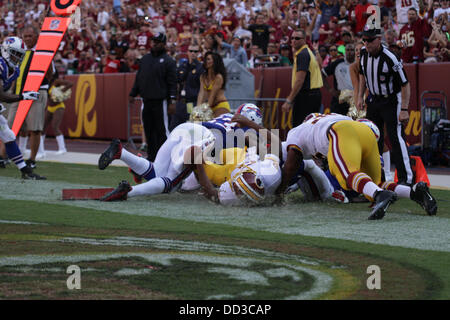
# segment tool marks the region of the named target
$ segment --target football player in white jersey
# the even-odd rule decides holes
[[[122,181],[117,188],[104,196],[99,200],[104,201],[120,201],[125,200],[129,197],[167,193],[173,192],[180,187],[181,183],[193,170],[190,155],[191,147],[197,147],[201,152],[202,156],[207,157],[214,146],[215,138],[209,129],[194,123],[183,123],[173,129],[166,141],[159,150],[153,163],[144,158],[135,155],[123,148],[119,139],[114,139],[110,145],[100,157],[98,163],[99,170],[105,170],[113,160],[119,159],[126,163],[132,170],[147,180],[147,182],[131,187],[127,180]]]
[[[412,187],[388,183],[381,184],[381,166],[380,157],[377,146],[377,139],[371,126],[364,122],[354,121],[350,117],[334,114],[327,115],[319,114],[310,114],[302,124],[290,130],[286,141],[287,147],[287,159],[283,167],[283,175],[281,184],[277,191],[278,196],[282,194],[297,171],[302,159],[327,159],[331,174],[335,176],[341,186],[345,190],[352,190],[365,195],[368,199],[376,201],[368,220],[382,219],[388,207],[399,197],[408,197],[422,206],[429,215],[435,215],[437,210],[436,200],[432,197],[425,183],[419,182]]]

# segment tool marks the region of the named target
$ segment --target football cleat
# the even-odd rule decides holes
[[[34,169],[38,166],[36,166],[36,162],[33,160],[29,159],[25,161],[26,165],[32,169]]]
[[[437,203],[435,199],[431,194],[427,185],[425,182],[418,182],[418,183],[414,185],[411,189],[411,191],[410,198],[416,202],[426,211],[428,215],[436,215],[437,211]]]
[[[27,166],[26,166],[21,169],[22,175],[22,179],[27,180],[47,180],[46,177],[38,175],[39,174],[33,173],[33,172],[31,168]]]
[[[119,139],[113,139],[109,146],[101,155],[98,161],[98,166],[100,170],[103,170],[107,168],[112,161],[116,159],[120,159],[122,149],[122,145]]]
[[[397,195],[395,192],[387,190],[382,190],[380,191],[376,191],[375,194],[374,198],[375,200],[375,204],[372,211],[370,217],[369,215],[368,220],[378,220],[383,218],[389,206],[397,200]]]
[[[127,199],[128,194],[132,189],[128,181],[124,180],[120,182],[118,187],[112,191],[103,196],[100,200],[101,201],[111,202],[112,201],[123,201]]]

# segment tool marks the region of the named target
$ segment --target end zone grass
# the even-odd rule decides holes
[[[369,210],[366,204],[353,204],[303,203],[300,194],[292,194],[287,205],[281,208],[248,208],[228,210],[212,204],[195,194],[175,194],[141,198],[119,204],[102,204],[94,201],[66,202],[58,200],[58,187],[76,185],[115,186],[123,179],[132,180],[125,167],[112,167],[100,172],[95,166],[52,163],[38,163],[37,173],[47,176],[48,181],[20,181],[17,168],[0,169],[0,240],[0,297],[8,299],[34,298],[55,299],[92,299],[107,298],[130,299],[294,299],[450,299],[450,244],[444,240],[448,237],[450,210],[450,191],[432,190],[439,204],[438,217],[428,217],[418,205],[409,200],[400,200],[391,207],[385,219],[371,223],[366,220]],[[76,292],[67,290],[65,268],[72,263],[79,264],[83,271],[83,289]],[[366,286],[368,265],[380,265],[382,290],[369,290]],[[421,249],[420,238],[424,235],[430,238],[427,247],[431,249]],[[411,233],[400,230],[403,225],[410,226]],[[403,239],[394,239],[395,227]],[[329,230],[330,235],[313,232]],[[18,195],[7,191],[17,190]],[[50,196],[47,190],[55,190]]]

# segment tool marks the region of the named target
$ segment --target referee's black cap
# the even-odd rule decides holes
[[[366,37],[373,38],[382,36],[381,35],[381,29],[376,27],[374,24],[370,25],[371,24],[366,24],[363,30],[362,35]]]

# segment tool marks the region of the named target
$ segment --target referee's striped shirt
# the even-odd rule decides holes
[[[401,91],[401,87],[407,84],[408,80],[401,61],[386,47],[382,44],[382,51],[376,56],[371,56],[367,51],[365,47],[362,48],[360,54],[360,73],[365,76],[366,85],[373,96],[382,96],[387,97],[398,93]]]

